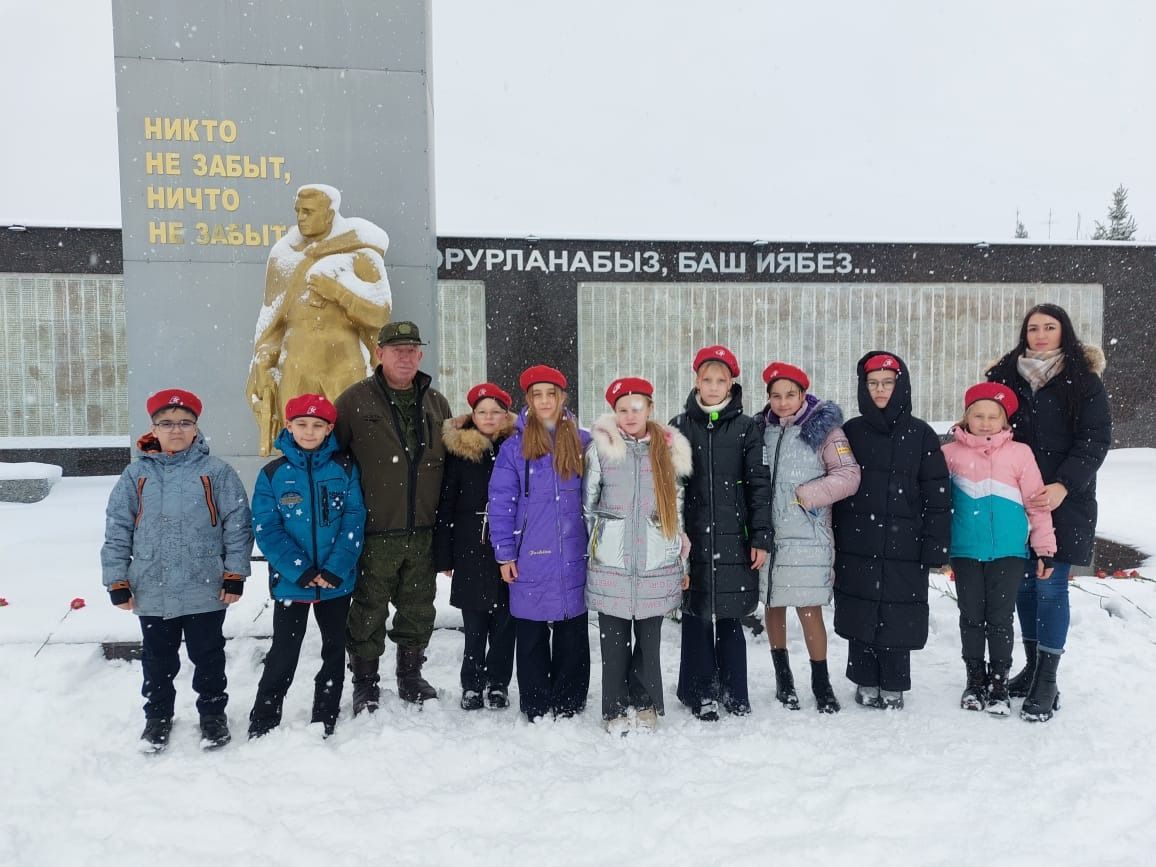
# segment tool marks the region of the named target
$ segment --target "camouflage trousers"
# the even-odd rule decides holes
[[[422,529],[407,534],[366,536],[359,564],[358,580],[353,594],[347,625],[347,649],[352,656],[374,660],[384,654],[387,624],[391,604],[395,611],[392,628],[387,633],[394,643],[402,646],[425,647],[431,638],[435,617],[436,573],[431,560],[432,530]]]

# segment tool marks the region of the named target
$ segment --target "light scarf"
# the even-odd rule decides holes
[[[1063,366],[1062,348],[1057,348],[1053,350],[1039,352],[1026,349],[1017,361],[1017,369],[1019,373],[1028,383],[1034,393],[1044,386],[1062,370]]]

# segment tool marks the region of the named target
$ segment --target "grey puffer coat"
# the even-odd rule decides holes
[[[661,616],[677,608],[682,600],[682,581],[687,569],[683,548],[683,480],[690,476],[692,463],[689,441],[676,430],[661,424],[678,482],[676,486],[678,525],[674,539],[663,536],[657,519],[657,504],[651,468],[649,441],[624,437],[611,413],[598,419],[591,429],[592,439],[585,456],[583,511],[590,537],[585,598],[589,609],[624,619],[644,619]]]
[[[834,580],[834,545],[831,504],[855,493],[860,482],[860,470],[841,426],[844,417],[838,405],[807,395],[802,409],[792,418],[779,419],[767,410],[756,419],[764,431],[764,457],[772,478],[772,510],[773,544],[766,563],[760,571],[760,599],[769,607],[811,607],[830,602]]]
[[[161,452],[152,434],[140,439],[141,457],[125,469],[110,496],[106,512],[106,534],[101,553],[103,583],[107,589],[120,580],[128,580],[136,615],[170,618],[221,610],[226,606],[219,598],[225,572],[248,577],[253,543],[249,502],[239,476],[230,465],[211,455],[200,431],[190,448],[175,454]]]

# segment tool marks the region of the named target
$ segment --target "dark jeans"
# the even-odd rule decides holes
[[[294,678],[311,608],[320,631],[322,665],[316,676],[311,721],[334,724],[337,720],[344,683],[345,628],[351,600],[349,594],[317,603],[274,603],[274,631],[272,644],[264,662],[264,668],[250,716],[251,723],[268,728],[280,723],[284,698]]]
[[[666,618],[661,616],[637,620],[630,620],[599,613],[599,621],[602,673],[602,716],[607,720],[619,717],[632,705],[637,710],[653,708],[659,713],[664,713],[663,689],[659,657],[662,621]],[[634,635],[633,648],[631,638],[632,626]]]
[[[1003,558],[986,562],[964,558],[951,558],[951,565],[954,572],[958,600],[962,653],[963,659],[985,659],[985,643],[992,668],[1008,668],[1011,664],[1014,639],[1013,616],[1017,591],[1023,576],[1023,558]]]
[[[516,652],[520,710],[532,721],[549,713],[568,717],[584,710],[589,686],[590,662],[587,614],[562,621],[544,622],[514,618],[516,627]]]
[[[857,685],[867,687],[877,687],[884,690],[901,692],[911,689],[910,668],[910,651],[905,649],[891,649],[876,647],[851,638],[849,642],[846,676]]]
[[[224,640],[222,629],[226,611],[222,610],[167,619],[154,616],[139,617],[142,633],[142,656],[144,711],[147,719],[170,719],[174,714],[175,692],[173,682],[180,669],[179,649],[183,634],[188,655],[194,667],[192,686],[198,697],[196,705],[199,714],[224,714],[227,703]]]
[[[738,618],[718,618],[712,627],[712,620],[684,612],[681,617],[681,655],[677,694],[680,701],[693,709],[699,707],[703,700],[721,700],[726,708],[749,709],[746,648],[741,622]]]
[[[1040,650],[1061,654],[1064,649],[1070,622],[1070,610],[1068,581],[1072,564],[1055,562],[1052,576],[1042,580],[1035,577],[1036,561],[1030,559],[1020,582],[1016,603],[1016,608],[1020,623],[1022,637],[1026,640],[1036,640]]]
[[[462,610],[465,640],[460,679],[463,691],[470,690],[481,693],[485,688],[499,688],[507,692],[512,677],[515,651],[516,628],[507,605],[502,605],[486,611]]]

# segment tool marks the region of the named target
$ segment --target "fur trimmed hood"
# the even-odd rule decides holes
[[[476,429],[471,422],[471,414],[467,413],[447,419],[443,424],[442,437],[446,450],[460,458],[474,462],[480,462],[485,453],[494,449],[503,440],[510,436],[513,432],[516,415],[508,412],[503,423],[492,440]]]
[[[1107,365],[1106,355],[1100,346],[1089,344],[1082,344],[1084,355],[1090,372],[1102,377]],[[983,367],[981,374],[986,377],[989,372],[996,368],[999,363],[1003,360],[1003,356],[992,360]]]
[[[610,463],[621,463],[626,457],[626,442],[617,425],[615,414],[609,413],[598,418],[591,427],[591,435],[598,452],[599,458]],[[675,474],[680,478],[688,478],[692,473],[692,456],[689,441],[677,430],[665,424],[657,423],[662,432],[670,451]]]

